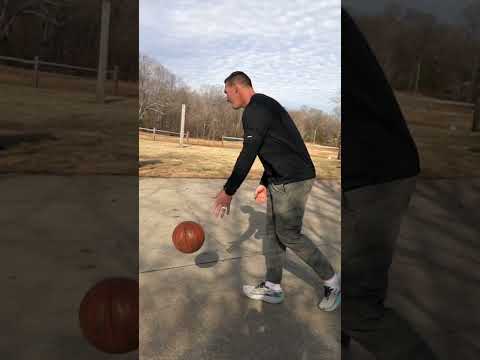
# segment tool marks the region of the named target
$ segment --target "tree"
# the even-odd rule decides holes
[[[173,99],[173,94],[176,87],[176,77],[164,67],[149,56],[141,54],[139,62],[139,123],[143,122],[147,114],[153,115],[158,123],[166,113],[169,106]]]
[[[60,26],[64,24],[63,17],[63,11],[69,4],[71,0],[0,0],[0,39],[7,40],[14,25],[18,18],[27,15],[32,15],[42,20],[44,25],[44,37],[48,36],[48,30],[51,25],[56,26]]]
[[[180,125],[181,104],[186,104],[187,109],[185,130],[189,132],[192,137],[219,140],[223,136],[231,136],[242,137],[242,111],[233,110],[227,101],[223,92],[223,86],[204,86],[197,90],[193,90],[184,84],[172,73],[152,58],[145,54],[140,54],[139,61],[139,123],[146,127],[155,127],[165,130],[178,132]],[[335,114],[327,114],[320,110],[303,106],[298,110],[289,112],[305,141],[313,142],[328,145],[335,145],[338,138],[340,110],[340,92],[335,100],[337,104]]]

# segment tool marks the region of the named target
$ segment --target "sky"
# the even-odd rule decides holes
[[[255,91],[272,96],[288,109],[296,109],[303,105],[330,113],[335,106],[332,100],[341,92],[341,47],[340,0],[162,0],[140,0],[140,52],[152,57],[194,89],[200,89],[203,85],[223,87],[223,81],[232,71],[241,70],[248,74],[252,81]]]

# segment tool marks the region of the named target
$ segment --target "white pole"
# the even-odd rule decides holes
[[[182,104],[181,121],[180,138],[180,145],[183,146],[184,131],[185,123],[185,104]]]
[[[97,102],[104,103],[105,93],[106,67],[107,69],[108,53],[109,27],[110,23],[111,0],[102,0],[102,12],[101,23],[100,46],[99,57],[98,70],[97,83],[96,94]]]

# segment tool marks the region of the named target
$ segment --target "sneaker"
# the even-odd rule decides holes
[[[324,286],[324,296],[322,300],[318,303],[318,307],[322,310],[327,311],[333,311],[340,305],[341,299],[341,292],[340,288],[333,288],[328,286]]]
[[[243,291],[246,296],[252,299],[257,300],[262,300],[266,302],[276,304],[281,303],[284,299],[284,295],[282,290],[278,291],[275,291],[267,287],[266,286],[264,281],[256,286],[246,285],[243,286]]]

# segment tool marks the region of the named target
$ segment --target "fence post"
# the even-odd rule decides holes
[[[100,31],[99,58],[97,75],[96,98],[98,103],[105,103],[105,88],[106,72],[108,64],[109,36],[110,21],[111,11],[111,0],[102,0],[101,24]]]
[[[182,104],[181,111],[181,121],[179,145],[182,146],[183,146],[183,142],[185,123],[185,115],[186,105],[184,104]]]
[[[186,136],[186,143],[189,144],[189,131],[187,131]]]
[[[35,56],[34,61],[34,87],[37,88],[39,87],[39,56]]]
[[[156,134],[156,129],[154,126],[153,131],[153,139],[155,142]]]
[[[421,73],[421,61],[419,61],[417,65],[417,69],[415,83],[414,93],[417,94],[418,94],[419,90],[419,84]]]
[[[113,92],[116,97],[118,95],[119,81],[119,67],[120,66],[116,65],[114,67],[113,77],[114,85],[114,90]]]

